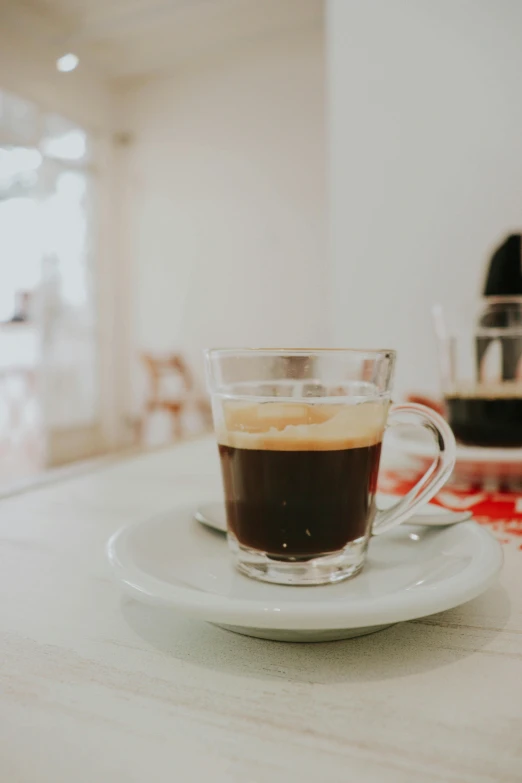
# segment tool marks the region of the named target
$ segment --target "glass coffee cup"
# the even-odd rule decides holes
[[[394,351],[216,349],[206,353],[207,370],[224,487],[229,547],[239,570],[250,577],[279,584],[311,585],[335,582],[355,576],[363,566],[370,536],[378,535],[405,521],[419,506],[430,500],[448,479],[455,461],[455,441],[450,428],[438,414],[422,406],[410,404],[391,406],[390,395],[395,363]],[[384,428],[412,422],[432,432],[438,452],[434,462],[410,492],[390,509],[378,510],[375,499]]]
[[[481,303],[474,328],[463,328],[450,322],[440,307],[433,308],[438,342],[442,384],[448,419],[457,439],[465,445],[503,448],[522,447],[522,297],[489,297]]]

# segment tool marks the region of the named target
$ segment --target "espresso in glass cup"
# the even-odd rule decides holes
[[[448,320],[440,307],[434,308],[435,322],[437,333],[442,386],[446,404],[447,416],[457,440],[466,445],[499,448],[522,447],[522,297],[489,297],[481,303],[476,325],[472,329],[457,327]]]
[[[223,479],[229,545],[238,569],[251,577],[280,584],[307,585],[330,583],[354,576],[362,569],[370,537],[405,521],[419,506],[431,498],[446,481],[454,464],[455,444],[450,428],[435,412],[417,405],[390,406],[390,390],[395,360],[394,351],[321,350],[305,351],[223,349],[207,351],[207,368]],[[430,430],[440,451],[432,466],[408,495],[387,511],[378,511],[375,500],[383,436],[386,426],[404,418]]]

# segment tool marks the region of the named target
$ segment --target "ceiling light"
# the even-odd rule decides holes
[[[72,53],[68,53],[57,59],[56,65],[58,71],[63,72],[70,72],[76,69],[79,63],[79,59],[78,56]]]

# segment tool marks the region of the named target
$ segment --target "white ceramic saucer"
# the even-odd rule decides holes
[[[486,530],[473,522],[465,522],[446,528],[437,529],[405,525],[371,542],[367,563],[362,573],[352,580],[337,584],[317,587],[288,587],[257,582],[235,571],[223,536],[198,524],[193,518],[193,509],[177,509],[163,516],[126,527],[114,535],[108,543],[108,556],[115,574],[129,594],[142,601],[178,609],[193,617],[213,623],[242,634],[283,641],[322,641],[347,638],[373,632],[394,623],[413,619],[451,608],[476,597],[494,582],[503,562],[500,546]]]

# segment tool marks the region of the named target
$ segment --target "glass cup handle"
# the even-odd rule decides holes
[[[396,427],[409,423],[406,419],[412,420],[418,425],[430,431],[438,448],[438,453],[429,468],[410,491],[399,501],[390,508],[385,510],[377,510],[373,524],[372,535],[379,535],[404,522],[421,506],[428,502],[441,488],[446,482],[454,467],[456,455],[456,445],[453,433],[449,425],[441,416],[431,409],[419,404],[408,403],[392,406],[388,418],[388,427]]]

